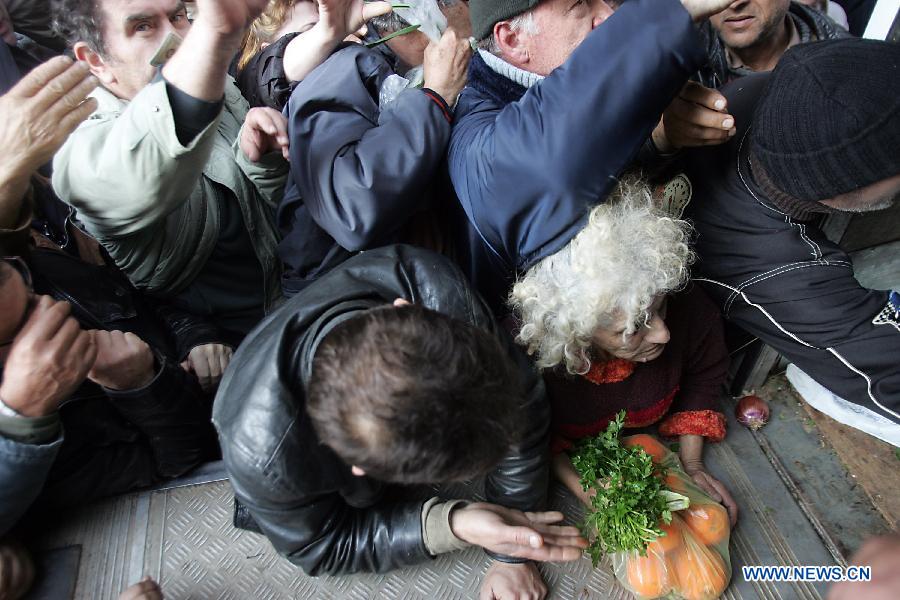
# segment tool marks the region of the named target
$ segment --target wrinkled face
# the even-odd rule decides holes
[[[575,49],[593,29],[605,21],[614,11],[605,0],[544,0],[534,8],[533,13],[537,33],[524,38],[525,49],[528,54],[528,63],[524,68],[531,72],[545,76],[564,63]]]
[[[7,9],[5,0],[0,0],[0,37],[7,45],[14,46],[18,43],[14,32],[14,27]]]
[[[4,363],[11,347],[11,343],[25,322],[27,315],[34,303],[34,296],[21,275],[5,261],[0,261],[0,268],[3,272],[0,287],[0,364]]]
[[[638,324],[637,329],[631,334],[625,334],[629,324],[625,320],[618,316],[613,319],[613,325],[596,329],[593,339],[593,348],[598,356],[609,358],[613,357],[638,362],[648,362],[660,356],[670,338],[670,333],[665,323],[667,295],[659,295],[648,309],[650,319],[645,323]]]
[[[851,212],[867,212],[889,208],[895,204],[900,198],[900,174],[883,180],[862,188],[821,201],[821,203],[839,210]]]
[[[184,38],[190,27],[184,4],[181,0],[100,0],[103,13],[103,36],[107,50],[98,65],[92,65],[92,70],[106,88],[120,98],[130,100],[153,79],[156,69],[149,63],[169,33],[173,31]]]
[[[790,0],[737,0],[722,12],[710,17],[710,22],[719,34],[726,46],[737,50],[754,47],[765,43],[776,35],[783,24],[790,4]]]

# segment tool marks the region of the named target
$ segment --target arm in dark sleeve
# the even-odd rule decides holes
[[[549,482],[549,447],[550,409],[543,380],[531,362],[513,342],[505,331],[500,329],[498,333],[522,375],[522,386],[524,394],[521,410],[523,416],[522,439],[506,458],[485,478],[485,497],[488,502],[524,511],[542,510],[545,506]],[[491,557],[504,562],[527,562],[522,559],[498,555],[486,551]]]
[[[224,99],[216,102],[208,102],[196,98],[184,92],[166,81],[166,88],[175,124],[176,135],[180,143],[185,146],[191,143],[197,135],[203,131],[218,115],[223,106]]]
[[[234,447],[230,455],[226,446],[225,458],[236,496],[248,509],[256,522],[278,552],[311,576],[348,574],[360,572],[383,572],[416,564],[431,558],[424,545],[421,518],[424,502],[386,502],[363,508],[350,507],[338,493],[312,495],[293,488],[284,477],[275,482],[267,477],[265,465],[257,464],[250,457],[236,456],[241,452]]]
[[[900,369],[897,364],[900,353],[900,294],[862,288],[854,277],[851,266],[845,263],[813,266],[783,274],[767,282],[768,286],[754,285],[741,294],[729,308],[727,317],[774,348],[823,386],[841,398],[900,424]]]
[[[615,184],[616,178],[633,159],[677,91],[706,58],[690,16],[677,0],[632,0],[623,4],[605,23],[587,36],[565,63],[518,100],[496,111],[490,101],[474,107],[456,121],[448,159],[453,185],[471,222],[495,252],[509,258],[518,268],[536,256],[561,248],[579,230],[590,207],[603,200]],[[456,110],[462,107],[466,94],[465,90]]]
[[[112,404],[123,417],[139,429],[148,441],[155,460],[157,474],[165,478],[180,476],[210,457],[215,446],[215,434],[210,420],[211,410],[211,400],[202,393],[196,380],[177,365],[163,359],[156,377],[147,385],[140,389],[119,391],[104,389]]]
[[[726,436],[726,419],[722,412],[721,399],[723,392],[723,384],[727,376],[729,361],[721,319],[718,310],[698,286],[694,286],[688,291],[680,293],[677,298],[669,299],[679,303],[677,318],[686,320],[687,324],[679,333],[684,336],[687,347],[686,358],[677,393],[668,414],[659,425],[660,434],[669,437],[691,434],[703,436],[711,441],[721,441]]]
[[[51,416],[28,420],[35,435],[44,432],[55,432],[48,436],[40,435],[40,439],[32,439],[25,441],[7,433],[23,429],[21,424],[9,425],[2,422],[12,418],[0,416],[0,536],[5,535],[28,509],[39,495],[56,458],[63,441],[57,414]]]
[[[156,306],[156,310],[162,320],[166,325],[174,342],[176,357],[179,362],[185,360],[192,349],[198,346],[209,344],[226,344],[227,338],[219,328],[209,320],[201,316],[184,311],[166,302],[159,302]]]
[[[365,56],[356,55],[356,62],[349,63],[348,53],[360,52],[352,47],[339,51],[296,87],[289,106],[291,173],[312,218],[340,245],[350,251],[363,250],[393,234],[416,212],[428,207],[426,193],[445,154],[451,127],[444,104],[422,90],[405,90],[383,110],[378,111],[377,90],[384,74],[368,76],[360,73]]]

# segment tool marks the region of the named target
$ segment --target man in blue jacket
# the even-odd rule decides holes
[[[500,3],[472,0],[470,7],[474,35],[481,47],[470,63],[468,85],[459,98],[449,152],[449,172],[464,215],[459,212],[459,261],[495,310],[501,311],[513,277],[565,246],[584,226],[590,208],[604,199],[616,183],[616,177],[633,160],[677,91],[706,60],[705,50],[693,22],[727,7],[728,0],[632,0],[615,12],[602,0],[512,0]]]

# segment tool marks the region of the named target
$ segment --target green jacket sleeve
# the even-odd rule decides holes
[[[196,186],[209,157],[220,117],[214,120],[187,146],[181,145],[176,135],[174,121],[164,81],[157,81],[147,86],[129,103],[121,101],[105,90],[94,92],[100,105],[97,111],[73,133],[54,159],[53,186],[59,196],[78,210],[80,219],[94,236],[103,239],[127,236],[163,219],[187,199]]]

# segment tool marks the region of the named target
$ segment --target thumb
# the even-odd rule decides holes
[[[514,544],[520,546],[534,548],[539,548],[543,546],[543,538],[538,532],[530,528],[521,526],[511,527],[506,527],[504,534],[501,536],[503,542]]]
[[[363,7],[362,13],[363,21],[366,22],[375,17],[387,14],[393,11],[391,4],[389,2],[381,1],[377,1],[373,2],[366,2]]]

